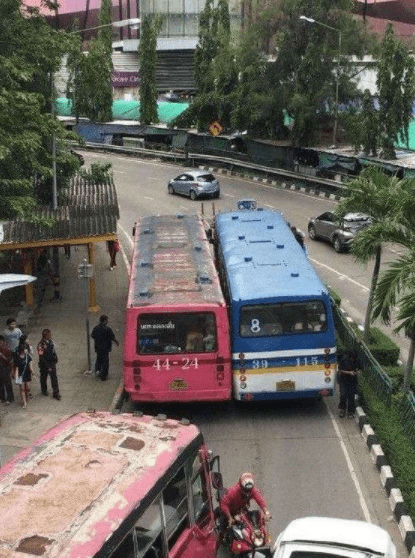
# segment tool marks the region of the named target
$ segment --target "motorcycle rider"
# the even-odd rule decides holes
[[[265,500],[260,492],[255,486],[255,481],[252,473],[244,472],[240,477],[237,483],[230,487],[223,496],[220,502],[220,509],[226,517],[228,521],[228,526],[232,525],[237,515],[249,507],[251,499],[255,500],[260,508],[265,520],[269,520],[271,516],[266,504]]]

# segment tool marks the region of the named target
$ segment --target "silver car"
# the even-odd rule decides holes
[[[170,180],[167,187],[170,194],[180,194],[189,196],[193,201],[200,197],[207,196],[215,198],[219,198],[220,194],[220,185],[218,180],[214,176],[214,175],[206,171],[199,171],[189,170],[176,177],[175,179]]]
[[[310,218],[308,226],[308,232],[309,236],[312,240],[316,240],[320,238],[329,241],[333,246],[336,252],[342,252],[347,250],[358,232],[363,228],[367,226],[372,222],[368,215],[361,213],[348,213],[341,219],[333,212],[328,211],[315,218]]]

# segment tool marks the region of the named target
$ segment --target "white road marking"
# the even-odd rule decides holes
[[[124,171],[116,170],[112,170],[112,172],[120,174],[124,174]]]
[[[128,234],[126,230],[120,225],[122,224],[118,224],[118,228],[121,229],[121,230],[125,236],[130,246],[131,251],[133,247],[133,240],[130,234]]]
[[[145,199],[154,201],[153,200],[155,199],[153,197],[145,196],[142,197]]]
[[[362,490],[354,468],[345,444],[344,440],[334,416],[330,409],[326,400],[324,400],[328,413],[333,425],[335,431],[340,443],[341,448],[345,457],[346,461],[351,477],[356,489],[358,495],[359,501],[364,517],[367,522],[372,523],[369,510],[364,498]]]
[[[229,194],[228,193],[224,193],[222,192],[221,196],[222,194],[222,196],[235,198],[237,196]]]
[[[371,291],[370,290],[369,288],[352,279],[346,275],[345,275],[326,265],[321,262],[312,258],[309,258],[311,262],[315,263],[315,264],[325,268],[333,273],[337,275],[342,279],[348,280],[349,281],[359,287],[363,290],[367,292]]]

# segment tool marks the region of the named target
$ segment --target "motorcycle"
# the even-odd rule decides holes
[[[266,528],[265,520],[260,511],[247,509],[236,516],[233,524],[226,530],[223,540],[232,556],[239,558],[271,558],[271,552],[269,545],[271,541]]]
[[[235,518],[233,524],[227,527],[227,520],[219,506],[215,511],[216,519],[216,527],[223,544],[234,558],[271,558],[272,555],[270,547],[271,540],[266,528],[266,522],[262,513],[258,510],[243,509]],[[217,492],[217,499],[219,502],[226,491],[223,487],[221,473],[212,473],[212,483]]]

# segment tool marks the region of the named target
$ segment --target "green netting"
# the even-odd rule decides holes
[[[409,149],[411,150],[415,150],[415,120],[411,120],[408,131],[409,139]],[[408,147],[405,142],[398,141],[397,146],[398,148],[407,149]]]
[[[114,120],[135,120],[139,121],[139,111],[140,105],[139,101],[135,101],[115,100],[112,107],[113,117]],[[189,103],[185,102],[181,103],[159,102],[158,105],[158,116],[160,122],[168,124],[189,107]],[[66,98],[58,98],[55,102],[55,107],[56,111],[59,116],[73,116],[71,101]]]

